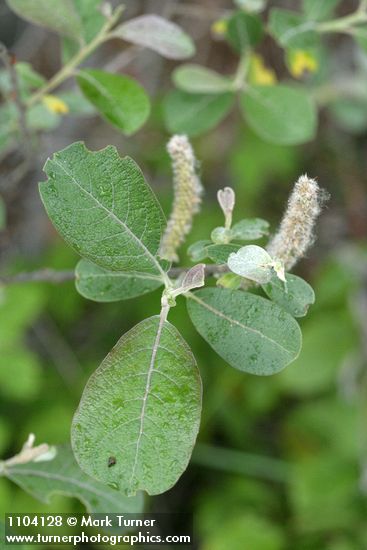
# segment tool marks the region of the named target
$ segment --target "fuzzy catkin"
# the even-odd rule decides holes
[[[171,158],[174,177],[174,195],[173,208],[160,247],[160,256],[165,259],[172,261],[178,261],[177,250],[185,238],[185,236],[191,229],[193,216],[199,211],[201,200],[202,190],[202,186],[196,171],[196,161],[193,150],[187,136],[183,135],[174,135],[167,144],[167,150]]]
[[[316,181],[303,174],[298,180],[289,199],[287,208],[282,219],[279,230],[268,245],[267,250],[272,257],[281,261],[287,271],[291,269],[299,259],[303,257],[308,249],[312,244],[314,240],[314,226],[317,218],[321,212],[320,189]]]

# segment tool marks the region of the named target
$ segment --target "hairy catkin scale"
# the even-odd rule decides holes
[[[192,147],[187,137],[183,135],[174,135],[168,143],[167,150],[171,158],[174,176],[174,198],[173,207],[167,227],[162,239],[160,250],[160,256],[165,259],[172,261],[178,261],[177,250],[184,240],[186,235],[191,229],[193,216],[199,211],[201,201],[202,187],[198,176],[196,173],[196,161]]]
[[[305,175],[299,178],[295,185],[291,195],[278,232],[269,243],[267,250],[272,257],[279,260],[283,263],[286,270],[288,271],[295,265],[298,260],[304,256],[307,250],[312,244],[314,240],[314,226],[317,218],[320,213],[322,200],[320,190],[316,181]]]

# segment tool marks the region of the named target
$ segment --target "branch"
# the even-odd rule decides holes
[[[22,272],[14,275],[4,276],[0,276],[0,285],[8,285],[32,282],[45,282],[54,284],[58,284],[74,280],[75,276],[74,270],[66,270],[60,271],[48,268],[43,269],[31,272]],[[205,266],[205,276],[213,276],[222,274],[228,271],[227,265],[221,265],[211,264]],[[168,273],[171,278],[176,278],[190,270],[190,267],[174,267]]]

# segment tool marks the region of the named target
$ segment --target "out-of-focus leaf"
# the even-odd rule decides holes
[[[244,219],[238,222],[232,226],[231,231],[233,240],[256,240],[261,238],[269,233],[269,223],[263,219],[255,218],[253,219]]]
[[[261,41],[263,34],[261,19],[255,15],[251,15],[242,11],[240,11],[233,14],[230,18],[228,22],[226,37],[229,42],[235,50],[239,53],[243,52],[247,49],[256,45]]]
[[[366,99],[356,99],[340,98],[330,103],[329,110],[338,125],[343,129],[356,134],[363,132],[367,127],[367,103]],[[367,47],[367,40],[366,45]]]
[[[125,273],[108,271],[86,260],[82,260],[77,264],[75,275],[76,279],[75,282],[78,292],[85,298],[99,302],[109,302],[129,299],[153,291],[162,285],[162,281],[159,277],[145,273]]]
[[[77,461],[84,471],[99,480],[129,495],[133,495],[139,490],[144,490],[151,494],[158,494],[169,489],[183,473],[189,461],[198,431],[201,411],[201,381],[195,360],[188,346],[174,326],[166,321],[162,324],[156,315],[141,322],[122,337],[88,382],[72,424],[72,445]],[[109,468],[111,460],[115,463]]]
[[[212,244],[212,240],[200,240],[190,245],[187,251],[188,254],[192,260],[193,261],[200,261],[206,258],[207,258],[207,252],[206,250],[207,246]]]
[[[130,498],[115,490],[94,480],[81,471],[75,460],[71,449],[69,445],[57,447],[57,454],[53,460],[32,462],[6,467],[5,472],[6,477],[39,500],[49,503],[52,496],[57,493],[75,497],[83,503],[89,513],[140,513],[143,509],[143,497],[142,493]]]
[[[58,114],[49,110],[44,104],[40,103],[31,106],[27,111],[27,123],[29,127],[35,130],[40,130],[49,131],[55,129],[61,123],[62,117]]]
[[[306,49],[311,48],[318,44],[319,37],[315,29],[316,27],[315,23],[309,20],[302,14],[292,11],[277,8],[273,8],[270,13],[269,26],[269,31],[279,43],[283,47]]]
[[[0,352],[0,394],[3,399],[11,399],[20,401],[33,399],[39,393],[42,382],[42,370],[36,356],[31,352],[19,345],[12,347],[1,347]]]
[[[195,52],[195,47],[193,42],[189,35],[184,32],[179,26],[157,15],[148,14],[130,20],[117,27],[113,32],[114,36],[135,44],[151,49],[170,59],[184,59],[192,56]]]
[[[0,197],[0,231],[4,229],[6,226],[6,207],[4,202],[1,196]]]
[[[317,116],[315,106],[307,93],[302,90],[293,88],[283,85],[275,86],[252,86],[241,96],[241,104],[245,118],[249,125],[265,140],[280,144],[294,145],[306,142],[313,138],[316,132]]]
[[[109,146],[100,151],[94,152],[89,151],[82,142],[76,142],[65,149],[56,153],[46,162],[45,171],[49,180],[40,183],[40,194],[50,219],[64,239],[82,256],[106,269],[117,271],[162,274],[162,268],[156,256],[165,224],[164,216],[157,200],[136,163],[128,157],[121,159],[115,147]]]
[[[357,333],[348,314],[337,312],[330,312],[316,317],[303,325],[303,342],[302,351],[296,362],[280,375],[278,379],[283,389],[293,395],[298,395],[302,396],[319,394],[333,387],[336,382],[337,372],[349,353],[353,350],[357,340]]]
[[[227,114],[233,105],[234,97],[233,93],[217,94],[189,94],[185,92],[175,90],[167,95],[164,106],[165,114],[165,120],[168,130],[173,133],[184,133],[190,136],[195,136],[205,132],[211,129],[219,123]]]
[[[335,9],[341,2],[341,0],[322,0],[321,2],[318,0],[303,0],[303,10],[307,18],[308,19],[314,21],[321,21],[330,17],[333,13]]]
[[[268,297],[295,317],[302,317],[307,314],[309,306],[315,302],[315,295],[311,286],[300,277],[290,274],[286,274],[286,284],[283,282],[274,274],[270,282],[262,286]]]
[[[58,98],[65,102],[69,110],[69,115],[83,116],[87,116],[91,115],[96,114],[96,111],[92,104],[79,92],[70,90],[70,91],[61,92],[58,94]]]
[[[185,64],[177,68],[173,73],[173,81],[178,89],[191,93],[201,93],[208,94],[212,93],[217,94],[217,93],[231,91],[233,84],[231,80],[211,69],[195,64]]]
[[[249,12],[259,12],[263,10],[266,6],[267,0],[234,0],[234,2],[237,6],[239,8]]]
[[[149,116],[150,108],[149,99],[145,91],[136,81],[129,77],[105,72],[98,69],[83,69],[78,73],[77,80],[82,91],[85,96],[98,110],[105,119],[116,127],[126,135],[130,135],[138,130],[145,122]]]
[[[63,35],[73,38],[81,38],[82,30],[81,22],[72,0],[45,0],[7,0],[9,7],[18,15],[22,18],[27,20],[35,24],[46,27]]]
[[[259,375],[269,375],[280,371],[298,356],[301,345],[301,334],[298,324],[290,315],[273,303],[261,297],[244,292],[217,288],[208,288],[189,294],[188,299],[188,311],[193,324],[201,335],[213,348],[216,352],[232,366],[237,369]]]

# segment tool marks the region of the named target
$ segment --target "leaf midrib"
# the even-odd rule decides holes
[[[130,235],[133,240],[141,247],[145,255],[150,259],[157,269],[161,275],[165,276],[164,272],[156,258],[148,249],[140,239],[133,233],[129,227],[112,212],[96,199],[93,194],[90,193],[80,185],[74,176],[67,170],[63,164],[59,162],[54,157],[53,162],[63,170],[65,174],[71,178],[78,188],[82,191],[97,204],[97,206],[101,208]]]

